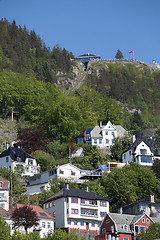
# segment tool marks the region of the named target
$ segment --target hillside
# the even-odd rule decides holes
[[[75,137],[87,128],[94,126],[102,120],[104,124],[109,120],[115,124],[120,124],[128,130],[135,132],[141,129],[149,127],[159,127],[160,117],[160,108],[159,110],[160,98],[159,84],[160,78],[160,71],[154,71],[145,65],[139,64],[127,64],[95,63],[90,66],[89,70],[85,73],[78,63],[74,59],[73,54],[57,45],[51,50],[46,47],[44,42],[40,38],[34,31],[29,32],[26,28],[18,27],[14,20],[12,24],[7,21],[2,19],[0,22],[0,86],[0,118],[5,119],[11,118],[12,110],[14,114],[14,120],[26,122],[29,126],[42,127],[45,131],[47,137],[58,139],[62,142],[75,141]]]

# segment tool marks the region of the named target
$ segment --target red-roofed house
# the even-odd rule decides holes
[[[49,232],[54,231],[54,219],[56,219],[39,206],[35,205],[29,205],[23,204],[17,203],[19,204],[15,204],[9,211],[9,212],[12,216],[13,211],[17,208],[24,207],[24,206],[28,206],[32,208],[37,214],[37,216],[39,219],[39,226],[35,228],[38,231],[40,231],[40,237],[42,238],[46,236]],[[28,232],[32,232],[33,230],[33,228],[29,229],[28,228]],[[24,229],[20,229],[23,231],[24,233]]]
[[[9,181],[1,176],[0,177],[0,207],[1,207],[7,211],[9,210],[9,188],[10,186]]]

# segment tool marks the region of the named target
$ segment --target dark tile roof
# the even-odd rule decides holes
[[[143,141],[144,143],[150,147],[151,151],[155,154],[157,154],[157,151],[160,150],[160,144],[155,142],[153,139],[136,139],[136,141],[132,143],[128,149],[123,152],[126,152],[131,149],[132,149],[132,153],[133,152],[135,151],[137,146]]]
[[[147,204],[151,204],[151,201],[150,196],[136,201],[135,201],[123,206],[122,208],[128,208],[130,206],[135,205],[140,203]],[[156,201],[152,202],[152,205],[156,204],[154,205],[160,205],[160,202]]]
[[[31,156],[20,148],[16,147],[9,147],[8,149],[4,151],[0,154],[0,158],[4,157],[9,156],[13,159],[11,160],[17,161],[17,157],[21,158],[21,162],[25,162],[26,158],[32,158]]]
[[[85,199],[94,200],[109,200],[104,197],[98,195],[92,192],[80,189],[72,189],[72,188],[70,189],[64,188],[62,189],[58,192],[53,195],[44,201],[43,203],[49,202],[49,201],[58,199],[64,197],[77,197]]]

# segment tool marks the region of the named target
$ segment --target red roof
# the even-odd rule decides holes
[[[9,218],[10,215],[8,211],[7,211],[1,207],[0,208],[0,215],[5,218]]]
[[[15,210],[13,209],[19,208],[25,206],[27,206],[33,208],[33,210],[37,213],[37,217],[40,218],[45,218],[54,219],[56,218],[52,216],[42,208],[40,206],[36,205],[30,205],[18,203],[13,206],[12,207],[9,211],[11,213]]]

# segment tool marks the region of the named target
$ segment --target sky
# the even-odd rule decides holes
[[[72,53],[76,57],[82,54],[91,53],[106,59],[110,59],[114,58],[118,49],[123,53],[124,58],[133,58],[132,54],[129,54],[129,51],[134,50],[134,58],[142,61],[146,63],[151,63],[153,59],[160,64],[160,9],[160,0],[44,0],[0,0],[0,19],[6,18],[11,24],[14,19],[17,25],[24,27],[24,24],[29,31],[34,30],[38,36],[39,35],[47,47],[51,49],[58,44],[63,48]]]

